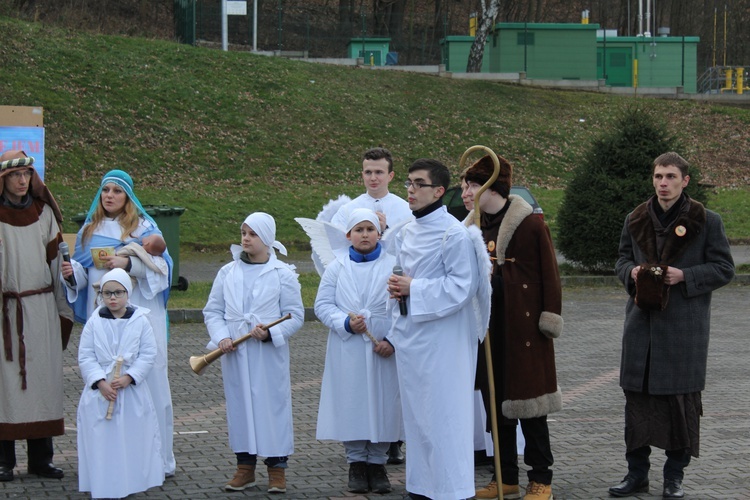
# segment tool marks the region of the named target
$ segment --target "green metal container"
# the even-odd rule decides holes
[[[386,61],[386,56],[389,51],[390,38],[351,38],[348,47],[348,53],[350,58],[362,57],[365,65],[384,66]]]

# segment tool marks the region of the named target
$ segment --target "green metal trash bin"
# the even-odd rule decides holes
[[[179,243],[180,241],[179,218],[184,212],[186,208],[178,207],[172,207],[164,205],[145,205],[144,209],[154,220],[162,233],[171,257],[173,261],[173,267],[171,287],[178,290],[187,290],[189,285],[188,280],[179,275],[180,255]],[[80,213],[71,218],[81,227],[85,221],[86,213]]]
[[[186,208],[178,207],[173,207],[162,205],[158,206],[152,205],[145,205],[143,209],[154,219],[162,233],[168,247],[169,253],[173,260],[172,287],[178,290],[187,290],[189,284],[186,278],[179,276],[180,254],[180,239],[179,218],[184,212]]]

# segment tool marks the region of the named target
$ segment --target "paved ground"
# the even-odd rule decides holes
[[[199,377],[189,369],[188,357],[203,353],[207,337],[203,324],[173,324],[170,346],[170,376],[175,409],[175,451],[178,465],[177,474],[163,485],[135,497],[176,499],[225,498],[357,499],[368,498],[345,492],[347,469],[341,444],[315,441],[315,424],[327,332],[318,322],[308,322],[291,341],[296,453],[291,457],[286,496],[266,494],[267,477],[263,467],[258,474],[259,486],[239,493],[225,493],[220,488],[234,473],[233,456],[228,446],[223,394],[219,366],[211,366]],[[620,481],[625,472],[623,437],[623,397],[617,382],[624,295],[618,288],[566,288],[564,292],[565,333],[557,342],[558,371],[565,402],[564,410],[552,416],[550,424],[555,459],[553,487],[557,499],[589,499],[606,498],[607,487]],[[705,415],[702,421],[702,456],[689,467],[685,483],[689,499],[750,498],[750,357],[746,311],[750,298],[749,287],[729,286],[714,294],[713,333],[709,356],[708,384],[704,394]],[[77,491],[77,468],[75,414],[81,383],[75,358],[79,329],[65,355],[65,383],[66,435],[55,440],[55,463],[66,471],[64,480],[44,480],[26,474],[25,451],[19,448],[19,464],[14,482],[0,484],[0,498],[86,498]],[[368,496],[385,500],[401,499],[404,493],[404,466],[387,466],[395,489],[392,494]],[[663,453],[653,453],[652,493],[638,498],[660,498]],[[486,484],[490,475],[486,467],[476,469],[477,485]]]

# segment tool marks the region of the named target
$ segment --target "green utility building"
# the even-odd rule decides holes
[[[629,37],[611,36],[609,31],[600,30],[597,24],[498,23],[488,38],[485,48],[482,69],[482,73],[525,73],[527,79],[554,80],[604,80],[607,86],[655,88],[660,87],[682,87],[685,93],[697,93],[697,48],[700,37]],[[467,36],[449,36],[442,40],[443,60],[447,71],[465,73],[470,49],[475,37]]]
[[[637,87],[683,87],[684,93],[697,93],[697,47],[700,40],[698,37],[600,37],[597,40],[597,74],[599,79],[604,79],[609,86],[633,87],[637,83]]]
[[[446,71],[461,73],[466,72],[467,65],[471,47],[474,41],[475,37],[471,36],[449,36],[440,40],[442,52],[442,63],[445,65]],[[489,39],[483,54],[483,60],[481,73],[490,73],[490,57],[491,52]]]
[[[365,65],[382,66],[386,65],[386,57],[389,51],[390,38],[351,38],[348,44],[348,54],[350,58],[363,58]]]
[[[482,68],[482,73],[514,73],[525,72],[527,78],[553,80],[565,79],[582,80],[596,80],[596,31],[599,25],[569,24],[512,23],[497,23],[488,38],[485,47]],[[442,40],[443,60],[447,71],[458,72],[465,72],[470,51],[475,37],[469,36],[449,36]]]
[[[562,79],[581,80],[596,80],[596,34],[599,24],[587,24],[499,23],[495,26],[495,31],[488,39],[487,46],[491,48],[490,73],[525,72],[528,79],[558,80]]]

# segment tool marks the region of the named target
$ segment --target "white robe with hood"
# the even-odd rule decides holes
[[[137,307],[132,317],[116,319],[100,317],[98,308],[94,311],[84,327],[79,344],[79,365],[84,383],[77,414],[77,436],[79,467],[79,491],[91,493],[93,498],[121,498],[163,484],[165,475],[162,462],[160,431],[147,377],[153,366],[157,355],[157,348],[152,328],[146,316],[149,310]],[[109,403],[92,384],[102,379],[112,380],[118,355],[124,359],[119,375],[130,375],[135,383],[118,391],[111,420],[105,420]]]
[[[386,285],[396,259],[382,250],[379,258],[373,261],[356,263],[347,256],[338,259],[330,264],[322,278],[315,302],[315,312],[321,322],[330,328],[328,339],[317,424],[317,439],[346,441],[365,440],[373,442],[394,442],[403,438],[403,423],[395,357],[385,358],[373,352],[374,345],[366,335],[347,332],[344,325],[349,312],[364,315],[369,332],[381,342],[390,329],[390,317],[385,313],[388,296]]]
[[[406,488],[408,492],[423,495],[435,500],[453,500],[474,497],[474,451],[473,440],[474,418],[474,383],[478,343],[487,329],[478,318],[486,316],[490,304],[482,304],[479,317],[475,299],[481,286],[476,247],[468,230],[442,207],[402,227],[396,236],[397,262],[403,269],[404,275],[412,277],[407,304],[408,315],[401,316],[396,300],[390,300],[392,328],[389,338],[395,345],[408,453],[406,472]],[[489,287],[489,273],[485,278]]]
[[[303,325],[304,311],[297,274],[272,254],[266,264],[248,264],[239,260],[239,252],[235,250],[235,260],[219,270],[203,312],[205,321],[211,340],[207,347],[211,350],[216,349],[223,338],[236,339],[251,331],[258,323],[267,324],[289,313],[293,317],[269,329],[272,341],[266,342],[250,339],[237,346],[237,350],[221,356],[222,374],[224,383],[230,447],[236,453],[243,452],[269,457],[287,456],[293,453],[294,445],[288,339]]]

